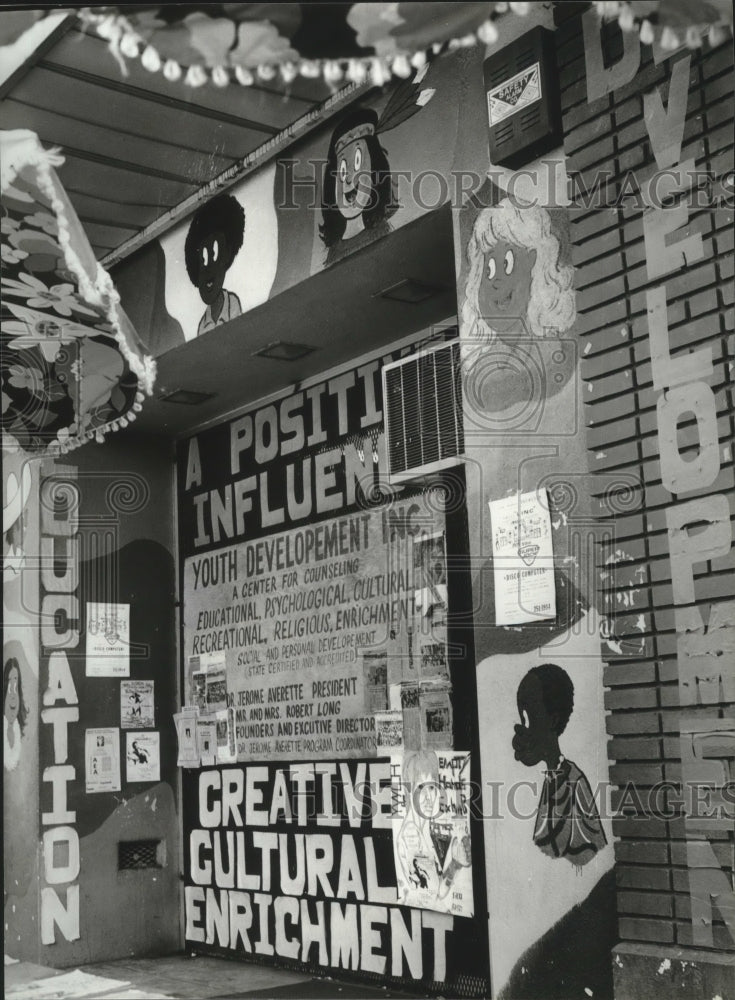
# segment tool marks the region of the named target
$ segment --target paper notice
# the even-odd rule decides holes
[[[424,749],[418,752],[407,751],[391,758],[391,795],[394,856],[399,902],[404,905],[470,917],[474,914],[469,805],[471,798],[468,752],[443,752]]]
[[[121,682],[120,690],[121,708],[121,728],[128,729],[152,728],[154,724],[154,682],[150,680],[130,680]]]
[[[224,658],[209,663],[206,673],[206,705],[207,713],[212,714],[227,708],[227,676],[225,660]]]
[[[429,682],[420,684],[421,742],[422,747],[438,750],[449,750],[452,745],[452,712],[450,692],[450,686],[446,684],[433,684]]]
[[[200,717],[196,718],[196,727],[197,741],[199,749],[200,760],[201,766],[210,766],[215,764],[217,755],[217,721],[215,716]]]
[[[367,715],[373,715],[377,712],[388,710],[388,676],[387,651],[371,651],[362,653],[362,659],[365,701],[365,711]]]
[[[190,656],[188,662],[189,695],[188,704],[191,706],[196,706],[200,713],[204,714],[207,710],[206,699],[206,677],[207,665],[205,660],[199,656]]]
[[[443,615],[446,609],[448,598],[445,538],[443,531],[428,535],[424,533],[414,538],[412,547],[413,559],[414,594],[416,611],[423,616],[439,614]]]
[[[221,709],[216,714],[216,727],[217,761],[221,763],[235,762],[237,758],[235,741],[234,708]]]
[[[93,603],[86,603],[86,675],[90,677],[128,677],[130,670],[130,650],[129,646],[130,604]]]
[[[433,642],[431,643],[423,643],[421,647],[421,675],[422,679],[431,678],[444,678],[448,677],[448,668],[446,646],[444,642]]]
[[[492,531],[496,625],[509,625],[554,618],[556,611],[552,535],[546,490],[542,489],[489,502]]]
[[[375,721],[375,727],[377,755],[389,754],[403,748],[403,713],[398,711],[377,712],[374,717]]]
[[[194,768],[200,766],[200,758],[197,740],[197,717],[194,710],[190,708],[174,715],[174,721],[177,733],[178,743],[178,751],[177,766],[182,767]]]
[[[85,740],[85,759],[86,793],[121,791],[120,752],[120,730],[116,728],[86,729]]]
[[[401,703],[403,722],[403,742],[406,750],[418,750],[421,746],[421,720],[418,682],[404,682],[401,686]]]
[[[148,782],[160,780],[160,734],[156,732],[127,732],[126,737],[126,748],[127,782]]]

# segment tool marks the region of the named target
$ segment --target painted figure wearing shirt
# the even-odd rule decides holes
[[[516,759],[531,767],[545,760],[547,768],[537,811],[533,840],[542,852],[553,858],[563,857],[578,867],[584,866],[606,845],[607,841],[588,780],[580,768],[562,755],[559,746],[559,737],[566,727],[573,709],[574,687],[566,671],[554,664],[544,664],[532,668],[522,679],[517,692],[517,702],[521,723],[515,725],[515,734],[512,741]]]

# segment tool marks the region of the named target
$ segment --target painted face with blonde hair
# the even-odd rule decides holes
[[[499,330],[511,319],[525,319],[530,297],[533,268],[536,260],[536,251],[501,239],[485,253],[485,264],[484,271],[478,290],[478,302],[480,313],[491,327]]]

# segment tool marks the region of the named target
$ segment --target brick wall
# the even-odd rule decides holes
[[[649,281],[642,209],[634,203],[620,209],[583,204],[571,211],[583,364],[590,471],[639,479],[640,489],[600,498],[600,514],[614,524],[614,541],[599,546],[600,602],[610,616],[612,638],[603,644],[611,779],[618,787],[612,803],[619,806],[626,782],[633,782],[640,798],[628,793],[636,814],[614,820],[620,940],[735,950],[732,933],[715,908],[709,943],[694,932],[686,838],[692,839],[674,788],[660,793],[660,806],[671,808],[671,815],[646,809],[647,793],[660,782],[681,782],[681,716],[719,718],[723,729],[732,729],[731,690],[703,700],[709,703],[682,709],[681,637],[676,628],[667,510],[684,499],[728,492],[732,517],[733,457],[732,331],[733,327],[733,211],[727,207],[690,209],[687,234],[701,234],[703,254],[695,262]],[[693,157],[698,167],[721,177],[733,168],[733,68],[731,43],[676,53],[656,66],[650,46],[641,46],[641,62],[632,80],[589,103],[581,18],[587,4],[556,4],[557,49],[568,172],[577,174],[589,192],[603,169],[611,173],[606,205],[620,193],[628,170],[642,180],[657,168],[643,112],[643,94],[658,86],[666,110],[673,63],[691,56],[688,97],[679,163]],[[706,381],[715,395],[720,459],[718,476],[703,488],[676,497],[662,485],[656,405],[661,393],[653,387],[646,290],[665,283],[671,354],[704,346],[711,348],[713,373]],[[694,566],[695,605],[703,608],[734,594],[735,549]],[[732,881],[734,858],[733,833],[721,827],[705,833],[719,867]],[[698,452],[699,430],[691,414],[678,427],[678,450],[688,458]],[[607,67],[619,60],[624,46],[618,26],[602,28],[602,49]],[[732,627],[721,630],[726,651],[716,669],[733,671]]]

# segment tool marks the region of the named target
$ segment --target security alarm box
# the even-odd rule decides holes
[[[484,63],[484,77],[489,127],[489,147],[491,163],[516,169],[560,145],[562,140],[560,96],[552,31],[536,27],[486,59]]]

